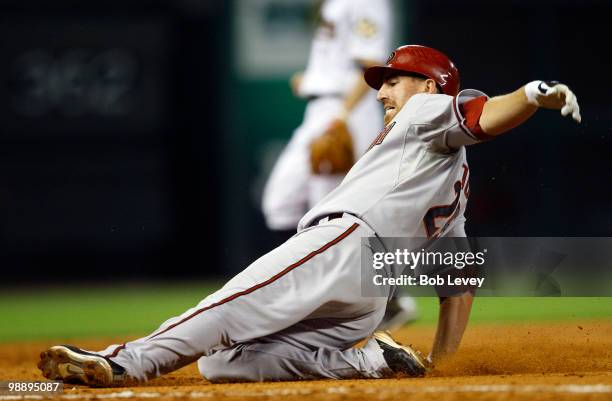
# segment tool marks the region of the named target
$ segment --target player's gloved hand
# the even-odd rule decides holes
[[[532,81],[525,86],[525,92],[529,103],[539,107],[551,109],[560,109],[563,116],[571,115],[576,122],[581,123],[580,109],[575,94],[565,85],[555,81]]]
[[[346,174],[350,169],[355,161],[353,146],[353,141],[346,122],[340,119],[335,119],[322,135],[321,135],[310,143],[310,153],[311,171],[315,174]]]

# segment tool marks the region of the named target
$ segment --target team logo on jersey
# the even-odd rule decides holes
[[[393,121],[393,122],[386,126],[383,131],[380,132],[372,143],[367,150],[369,151],[371,149],[375,146],[380,145],[384,140],[387,135],[394,126],[396,123],[396,121]]]
[[[363,18],[358,21],[355,27],[356,33],[361,36],[369,39],[376,35],[378,31],[378,28],[375,23],[370,20]]]

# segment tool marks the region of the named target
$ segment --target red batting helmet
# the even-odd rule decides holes
[[[378,90],[382,85],[385,71],[389,70],[393,70],[401,72],[410,72],[425,76],[434,80],[445,95],[455,96],[458,94],[460,83],[459,72],[453,63],[446,55],[439,51],[428,47],[417,45],[407,45],[398,48],[391,54],[387,61],[385,66],[374,66],[366,69],[364,76],[366,82],[373,88]]]

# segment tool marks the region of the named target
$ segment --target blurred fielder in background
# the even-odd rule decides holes
[[[307,211],[338,185],[355,160],[363,154],[375,135],[383,127],[382,110],[376,99],[376,94],[363,80],[363,69],[384,62],[391,49],[392,23],[390,0],[324,0],[318,6],[317,28],[312,43],[306,71],[295,73],[291,80],[291,87],[295,95],[308,100],[302,123],[294,132],[290,141],[278,159],[265,187],[263,197],[263,210],[266,222],[270,229],[284,232],[283,241],[295,233],[298,222]],[[316,151],[318,160],[312,160],[312,150]]]

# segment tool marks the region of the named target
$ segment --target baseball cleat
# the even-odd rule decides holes
[[[76,347],[67,345],[58,345],[50,348],[40,354],[40,359],[38,366],[45,378],[52,380],[59,380],[69,383],[81,383],[93,387],[105,387],[120,386],[126,382],[127,375],[124,368],[110,360],[101,356],[88,352],[82,350]]]
[[[386,308],[385,313],[381,322],[377,329],[383,331],[393,331],[407,324],[416,320],[418,316],[418,311],[416,303],[413,297],[393,297],[389,302]]]
[[[410,347],[401,345],[394,340],[388,332],[378,331],[372,334],[383,352],[383,356],[389,368],[395,373],[402,373],[412,377],[419,377],[424,376],[426,372],[426,368],[424,360],[420,352],[414,350]]]

